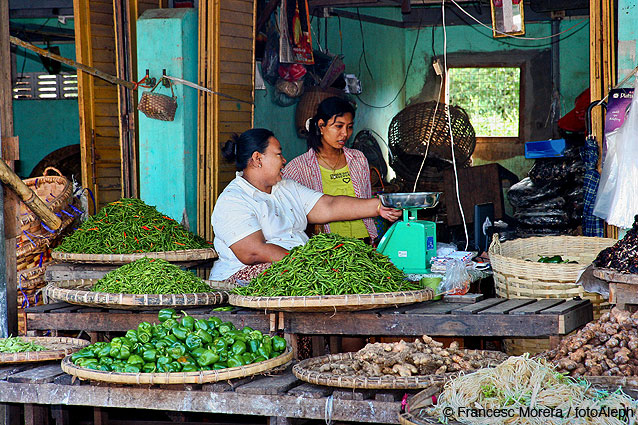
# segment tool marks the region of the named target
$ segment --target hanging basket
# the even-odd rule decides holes
[[[145,114],[149,118],[165,121],[173,121],[177,107],[177,99],[173,91],[173,86],[169,82],[172,96],[154,93],[154,91],[163,79],[160,79],[156,85],[149,91],[143,92],[137,109]]]

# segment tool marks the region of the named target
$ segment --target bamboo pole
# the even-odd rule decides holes
[[[113,76],[98,70],[94,68],[60,56],[21,40],[10,35],[10,42],[13,44],[24,48],[30,50],[43,56],[57,61],[90,74],[113,84],[120,85],[130,89],[136,89],[136,84]]]
[[[61,225],[61,219],[53,213],[39,197],[12,171],[4,161],[0,161],[0,180],[17,194],[20,198],[34,213],[43,223],[53,230],[57,230]]]

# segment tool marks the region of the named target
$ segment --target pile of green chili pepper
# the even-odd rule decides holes
[[[14,337],[10,336],[6,338],[0,339],[0,353],[15,353],[22,352],[39,351],[48,350],[48,348],[38,344],[32,342],[28,342],[23,339],[19,337]]]
[[[161,259],[150,259],[146,257],[122,266],[108,273],[95,283],[91,290],[97,292],[133,294],[179,294],[190,293],[211,292],[210,286],[192,272],[183,270],[177,266]]]
[[[144,252],[173,251],[177,250],[211,248],[212,244],[200,237],[187,231],[181,224],[159,212],[155,207],[145,204],[142,200],[124,198],[104,206],[96,215],[90,217],[71,235],[65,238],[61,244],[54,250],[69,253],[108,254],[116,253],[121,254]]]
[[[159,324],[141,322],[136,329],[127,331],[125,336],[113,338],[110,342],[98,342],[82,349],[71,355],[71,361],[78,366],[95,370],[130,373],[177,372],[192,372],[202,370],[216,370],[247,365],[280,356],[286,350],[286,341],[278,336],[272,337],[246,326],[239,330],[230,322],[223,322],[220,318],[213,316],[207,319],[195,319],[185,313],[182,317],[172,309],[161,309],[158,314]]]
[[[313,237],[304,245],[293,248],[283,259],[274,263],[260,275],[252,280],[249,286],[235,288],[233,292],[241,295],[262,296],[300,296],[358,294],[403,291],[423,289],[421,283],[408,281],[404,273],[393,265],[389,259],[362,241],[333,234],[320,234]]]

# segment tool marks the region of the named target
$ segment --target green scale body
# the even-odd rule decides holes
[[[403,220],[397,222],[392,225],[382,238],[377,249],[381,253],[389,257],[393,264],[398,268],[409,274],[422,274],[429,273],[430,267],[430,261],[432,257],[436,256],[436,225],[433,221],[417,220],[417,211],[423,208],[403,208]]]

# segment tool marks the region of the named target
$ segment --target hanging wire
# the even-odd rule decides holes
[[[465,10],[454,0],[448,0],[452,3],[463,13],[469,17],[480,25],[490,30],[507,37],[524,40],[538,40],[551,39],[559,36],[564,33],[568,32],[582,24],[589,21],[589,17],[578,22],[569,28],[563,31],[549,36],[541,37],[528,37],[511,35],[507,33],[499,31],[483,23]]]

